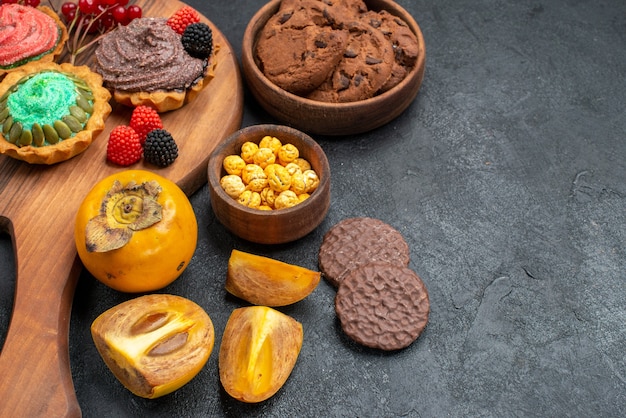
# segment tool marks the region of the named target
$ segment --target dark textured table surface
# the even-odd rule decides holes
[[[199,242],[193,261],[180,279],[162,291],[188,297],[204,307],[213,320],[217,337],[213,354],[200,374],[180,391],[153,401],[135,397],[116,381],[96,352],[88,329],[95,316],[130,297],[102,286],[86,273],[82,274],[76,292],[70,331],[70,354],[74,384],[84,417],[153,416],[432,417],[619,416],[626,406],[626,3],[620,0],[493,1],[489,0],[400,0],[422,28],[427,48],[426,74],[418,97],[400,117],[374,132],[338,138],[316,137],[329,158],[332,174],[332,203],[326,219],[313,233],[294,243],[277,246],[252,245],[229,234],[213,216],[206,185],[191,197],[199,224]],[[334,289],[324,281],[306,300],[281,310],[302,322],[305,334],[303,349],[290,378],[273,399],[250,406],[231,399],[219,385],[217,358],[223,328],[232,310],[242,303],[226,294],[223,286],[230,250],[237,248],[317,270],[317,254],[324,232],[342,219],[355,216],[376,217],[396,227],[410,244],[411,266],[422,278],[430,293],[431,309],[429,325],[417,341],[401,352],[383,353],[355,345],[342,334],[333,310]],[[189,1],[219,27],[240,57],[243,29],[264,0]],[[4,234],[0,240],[0,343],[6,336],[15,281],[10,238]],[[243,126],[274,121],[246,94]]]

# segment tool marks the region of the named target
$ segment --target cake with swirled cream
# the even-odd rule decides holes
[[[30,62],[34,61],[49,62],[54,61],[61,53],[68,38],[67,29],[56,14],[49,8],[43,5],[37,8],[12,3],[0,5],[0,80],[9,72],[13,71]]]
[[[94,53],[95,57],[94,70],[102,76],[106,87],[111,91],[116,102],[130,106],[147,105],[161,112],[177,109],[194,98],[213,77],[217,48],[213,48],[210,28],[206,25],[202,26],[211,46],[203,58],[191,53],[183,44],[186,36],[196,39],[198,33],[186,34],[192,29],[188,27],[182,35],[173,30],[168,24],[166,18],[146,18],[134,19],[128,26],[120,26],[103,37]]]

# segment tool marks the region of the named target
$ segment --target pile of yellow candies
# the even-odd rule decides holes
[[[251,208],[263,210],[271,210],[292,207],[308,198],[313,191],[318,187],[320,179],[308,161],[300,157],[298,148],[290,143],[284,144],[277,138],[272,136],[264,136],[258,144],[250,141],[243,143],[240,155],[228,155],[223,162],[223,167],[227,174],[221,178],[220,183],[225,192],[240,203]]]

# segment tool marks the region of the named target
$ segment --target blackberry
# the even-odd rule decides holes
[[[144,146],[144,160],[149,163],[162,167],[166,167],[173,163],[178,156],[178,147],[171,134],[167,131],[163,129],[154,129],[147,134]]]
[[[212,29],[206,24],[201,22],[189,24],[183,33],[181,41],[185,50],[190,56],[201,59],[207,58],[212,54],[213,46]]]

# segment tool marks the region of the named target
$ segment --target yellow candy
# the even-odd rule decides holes
[[[245,191],[246,187],[240,177],[236,175],[226,175],[220,179],[220,184],[226,193],[232,198],[236,199]]]
[[[267,178],[262,168],[255,164],[247,164],[242,171],[241,176],[242,179],[245,184],[249,184],[252,180],[260,178]]]
[[[306,193],[307,189],[307,184],[306,184],[304,175],[302,172],[298,172],[291,176],[291,183],[290,190],[297,194],[295,195],[300,195],[304,193]]]
[[[281,141],[278,138],[270,136],[264,136],[259,143],[259,148],[268,148],[272,150],[275,155],[279,152],[278,151],[282,145]]]
[[[292,161],[299,166],[303,172],[312,168],[309,162],[303,158],[299,157]]]
[[[245,162],[249,164],[253,163],[253,158],[259,148],[257,144],[249,141],[243,144],[241,148],[241,157]]]
[[[273,210],[272,207],[270,207],[265,205],[261,205],[256,209],[263,210],[271,211]]]
[[[275,208],[280,209],[292,207],[299,203],[298,196],[294,192],[290,190],[285,191],[281,192],[275,201]]]
[[[224,159],[223,163],[223,167],[227,173],[227,174],[240,176],[243,168],[245,167],[246,163],[240,156],[236,155],[229,155]]]
[[[247,190],[250,190],[256,192],[260,192],[267,187],[268,187],[268,179],[265,177],[255,178],[250,181],[247,186]]]
[[[298,198],[300,202],[302,202],[310,197],[310,194],[306,193],[305,193],[298,195]]]
[[[264,168],[271,164],[273,164],[276,160],[276,156],[271,148],[267,148],[263,147],[258,149],[258,151],[254,154],[253,159],[253,163],[258,165],[262,168]]]
[[[264,170],[264,172],[268,177],[275,175],[275,174],[277,170],[280,172],[284,172],[285,168],[281,165],[276,162],[276,163],[268,165]]]
[[[272,175],[274,175],[274,173],[277,167],[283,167],[278,164],[274,163],[275,164],[270,164],[264,168],[264,172],[265,174],[268,178]]]
[[[261,199],[259,193],[248,190],[246,190],[238,197],[237,201],[241,204],[248,207],[253,208],[258,208],[261,204]]]
[[[280,193],[289,189],[291,185],[291,177],[286,169],[282,166],[278,164],[274,164],[267,168],[267,174],[269,185],[273,190]]]
[[[279,162],[283,165],[293,162],[297,158],[299,158],[299,151],[297,147],[292,144],[286,144],[282,145],[278,151],[278,156]]]
[[[271,208],[274,207],[275,197],[276,199],[277,194],[275,191],[268,186],[260,192],[261,200],[262,200],[262,204],[267,206]]]
[[[300,173],[302,173],[302,171],[299,165],[293,162],[289,163],[290,164],[285,165],[285,168],[293,178],[293,175],[299,172]]]
[[[314,170],[307,170],[303,172],[304,180],[306,184],[306,193],[312,193],[319,185],[320,180],[317,174]]]

